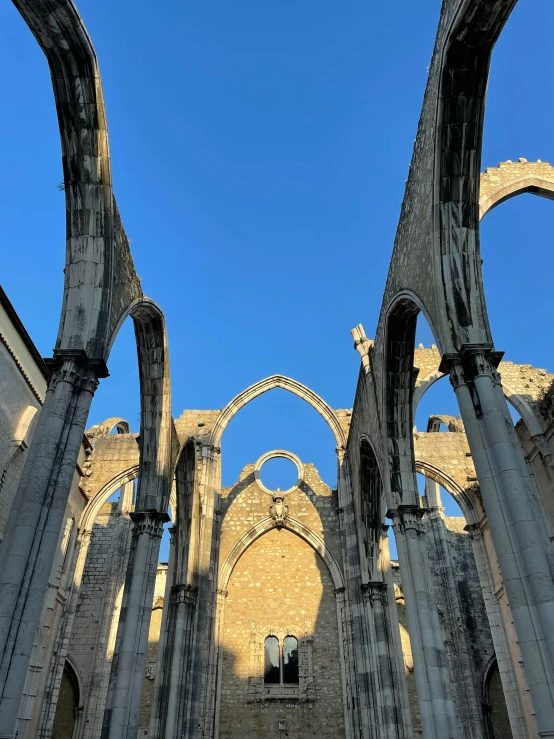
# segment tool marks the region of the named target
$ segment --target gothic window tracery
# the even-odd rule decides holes
[[[264,647],[264,685],[299,685],[299,658],[298,639],[291,635],[287,635],[281,643],[276,636],[272,635],[265,638]]]
[[[248,680],[247,698],[248,702],[271,700],[295,700],[312,702],[316,699],[313,669],[313,627],[311,622],[307,620],[304,629],[290,624],[284,627],[258,626],[256,622],[252,622],[250,642],[250,676]]]
[[[373,552],[373,546],[379,536],[381,520],[382,482],[377,460],[371,444],[366,438],[362,438],[360,444],[360,486],[361,518],[364,528],[364,540],[367,558],[371,559]]]

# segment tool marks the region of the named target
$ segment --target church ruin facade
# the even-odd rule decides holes
[[[290,377],[275,374],[248,387],[220,410],[187,410],[173,419],[168,344],[162,308],[143,295],[113,191],[102,85],[92,43],[71,0],[13,0],[48,58],[61,134],[67,216],[67,256],[60,328],[53,357],[41,358],[6,295],[0,291],[0,739],[268,739],[275,737],[363,739],[523,739],[554,736],[554,373],[503,360],[488,323],[479,246],[479,223],[493,207],[524,192],[554,198],[554,168],[546,162],[506,162],[480,173],[483,118],[490,54],[516,0],[444,0],[419,126],[375,338],[368,339],[361,324],[351,331],[361,366],[351,409],[333,409],[314,391]],[[327,422],[336,444],[336,484],[327,486],[309,459],[300,459],[292,450],[274,449],[249,462],[231,488],[222,487],[221,466],[226,426],[250,401],[278,387],[302,399]],[[140,434],[131,433],[127,420],[115,417],[89,428],[87,419],[94,392],[107,371],[111,347],[126,318],[134,322],[139,365],[141,400]],[[458,400],[460,416],[432,415],[421,430],[414,422],[417,405],[433,383],[449,379]],[[260,480],[263,464],[279,456],[295,464],[298,480],[287,490],[270,490]],[[416,322],[422,312],[437,344],[415,347]],[[445,516],[441,490],[453,495],[464,517]],[[159,563],[160,536],[169,523],[171,534],[169,562]],[[399,557],[391,560],[388,539],[392,526]],[[514,427],[507,403],[522,417]],[[418,489],[417,474],[425,476],[425,490]]]

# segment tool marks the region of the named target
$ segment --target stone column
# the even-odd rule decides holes
[[[190,667],[191,650],[190,639],[196,601],[196,589],[188,585],[178,584],[171,588],[170,605],[172,611],[173,631],[172,654],[168,656],[171,660],[169,692],[167,704],[167,714],[165,731],[164,735],[165,739],[178,739],[177,727],[181,713],[180,708],[185,693],[184,686]]]
[[[106,376],[107,371],[102,360],[89,360],[83,352],[57,351],[53,374],[25,465],[0,551],[0,739],[12,739],[33,644],[54,559],[91,402],[100,376]]]
[[[167,578],[164,594],[164,604],[156,664],[156,668],[152,706],[149,728],[149,738],[158,739],[163,736],[165,721],[170,678],[170,671],[173,637],[172,609],[171,604],[171,593],[175,576],[176,558],[175,554],[177,533],[176,527],[169,527],[170,538],[170,545]]]
[[[468,524],[465,528],[472,541],[474,555],[492,638],[510,723],[513,739],[528,739],[536,734],[536,727],[531,731],[527,730],[525,716],[513,660],[499,603],[496,596],[493,578],[482,531],[479,524]]]
[[[131,547],[118,632],[102,732],[102,739],[135,739],[137,734],[138,718],[148,643],[148,635],[154,591],[159,549],[164,523],[169,520],[167,513],[154,510],[141,510],[130,514],[133,524]]]
[[[423,733],[426,739],[454,739],[457,735],[457,725],[450,687],[450,677],[430,576],[422,516],[428,511],[415,505],[399,505],[397,509],[389,510],[387,514],[393,521],[405,599],[409,633],[412,650]]]
[[[486,345],[465,345],[459,355],[445,355],[441,369],[448,369],[458,401],[479,482],[491,534],[521,651],[540,736],[554,736],[554,585],[545,547],[536,522],[535,501],[526,480],[527,472],[521,448],[512,443],[513,424],[504,398],[501,393],[501,382],[496,370],[501,355]]]
[[[484,732],[482,706],[481,685],[476,685],[472,664],[472,651],[463,617],[454,565],[452,561],[451,548],[444,519],[439,485],[433,480],[426,478],[425,493],[430,510],[428,515],[429,529],[427,536],[431,537],[437,562],[437,586],[442,593],[447,616],[445,628],[450,640],[449,654],[453,680],[457,687],[456,700],[460,723],[464,728],[467,739],[482,739]]]
[[[216,596],[216,628],[215,632],[216,640],[216,657],[217,661],[215,689],[213,691],[214,717],[212,725],[213,727],[213,732],[206,732],[206,736],[219,739],[221,696],[221,691],[223,660],[224,622],[225,604],[228,593],[226,590],[218,589]],[[252,695],[252,687],[250,683],[247,688],[248,693],[247,702]],[[263,674],[258,684],[263,688]],[[254,699],[257,699],[257,691],[254,689]]]
[[[369,643],[363,609],[361,585],[360,550],[354,508],[348,456],[342,447],[337,447],[338,471],[338,492],[339,506],[337,511],[341,536],[342,558],[346,591],[342,610],[343,614],[345,651],[348,656],[346,667],[346,692],[345,711],[349,715],[344,719],[349,725],[353,736],[370,737],[374,731],[373,720],[373,696],[370,682]]]
[[[387,584],[382,581],[371,581],[363,584],[363,601],[366,614],[373,665],[375,712],[375,723],[378,736],[383,739],[398,739],[405,736],[401,698],[401,693],[394,657],[389,650],[395,647],[389,624],[388,608]]]

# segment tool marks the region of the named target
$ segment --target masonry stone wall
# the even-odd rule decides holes
[[[336,559],[340,562],[340,532],[338,520],[338,511],[337,494],[322,481],[314,464],[303,464],[303,478],[299,486],[286,496],[285,502],[288,507],[288,515],[300,521],[321,537]],[[219,561],[221,566],[231,549],[242,535],[263,519],[268,517],[273,498],[256,483],[254,475],[254,465],[246,465],[242,471],[238,482],[231,488],[222,489],[221,497],[221,517],[222,521],[219,548]]]
[[[222,669],[220,732],[221,739],[265,739],[272,736],[284,736],[310,738],[344,736],[344,716],[337,616],[333,582],[323,561],[309,545],[291,531],[273,529],[254,542],[240,559],[230,579],[225,607],[225,619],[222,643],[223,662]],[[269,695],[253,703],[248,702],[248,681],[256,675],[251,653],[251,635],[254,628],[262,637],[255,641],[259,659],[263,659],[263,632],[271,633],[282,630],[282,636],[296,629],[313,637],[313,674],[315,690],[313,701],[301,701],[294,698],[272,700]]]
[[[22,368],[10,351],[10,347],[0,341],[0,541],[2,539],[24,464],[28,446],[32,438],[32,434],[25,440],[25,444],[20,444],[22,440],[15,438],[20,420],[29,407],[39,411],[41,405],[22,373]],[[0,332],[4,329],[0,323]]]
[[[84,715],[82,720],[84,724],[83,739],[98,739],[100,735],[109,677],[121,604],[126,567],[130,545],[131,522],[128,516],[119,513],[117,503],[107,502],[101,509],[93,527],[93,537],[88,553],[68,653],[81,675],[83,688],[82,704],[84,708]]]
[[[326,737],[344,736],[344,709],[342,695],[341,667],[335,586],[324,561],[307,542],[290,530],[273,528],[252,543],[237,561],[228,585],[224,609],[224,623],[221,641],[222,661],[220,739],[264,739],[271,736]],[[313,680],[314,692],[305,691],[290,699],[278,699],[265,694],[249,700],[252,691],[248,680],[259,680],[259,659],[263,660],[263,643],[266,633],[280,633],[281,640],[290,632],[299,637],[312,639],[310,676]],[[336,493],[323,482],[312,464],[304,464],[301,484],[286,496],[287,515],[299,521],[320,537],[336,559],[340,563],[340,538]],[[272,497],[256,483],[253,464],[244,468],[236,485],[222,491],[219,555],[220,568],[239,539],[255,525],[269,516]],[[301,651],[301,669],[309,669],[302,661],[309,658]]]

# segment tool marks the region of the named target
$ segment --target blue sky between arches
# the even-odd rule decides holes
[[[184,3],[168,0],[161,11],[145,1],[85,0],[77,4],[98,53],[107,106],[115,193],[146,295],[160,303],[167,317],[175,416],[186,408],[220,408],[249,384],[274,373],[286,374],[311,387],[333,407],[351,407],[360,363],[348,331],[361,321],[370,337],[375,329],[422,100],[440,7],[439,0],[392,3],[244,0]],[[4,175],[0,184],[4,237],[2,284],[42,353],[50,356],[56,337],[63,282],[65,219],[59,139],[49,74],[43,54],[11,3],[0,5],[1,58],[5,115],[1,119]],[[554,370],[554,350],[547,334],[553,303],[551,288],[553,203],[526,195],[501,205],[486,217],[481,232],[488,307],[496,344],[510,359]],[[554,4],[548,0],[520,0],[494,50],[487,102],[483,167],[520,157],[554,162],[552,74],[554,64],[547,41],[554,27]],[[243,467],[271,448],[285,448],[314,463],[329,484],[337,478],[334,443],[326,423],[302,401],[282,391],[274,391],[248,405],[233,419],[223,438],[224,484],[232,484]],[[116,342],[109,363],[111,377],[102,382],[91,412],[90,424],[114,415],[124,416],[139,430],[138,375],[132,325],[128,320]],[[454,395],[443,380],[422,400],[421,413],[457,413]],[[427,346],[434,342],[427,327],[421,326],[417,338]]]

